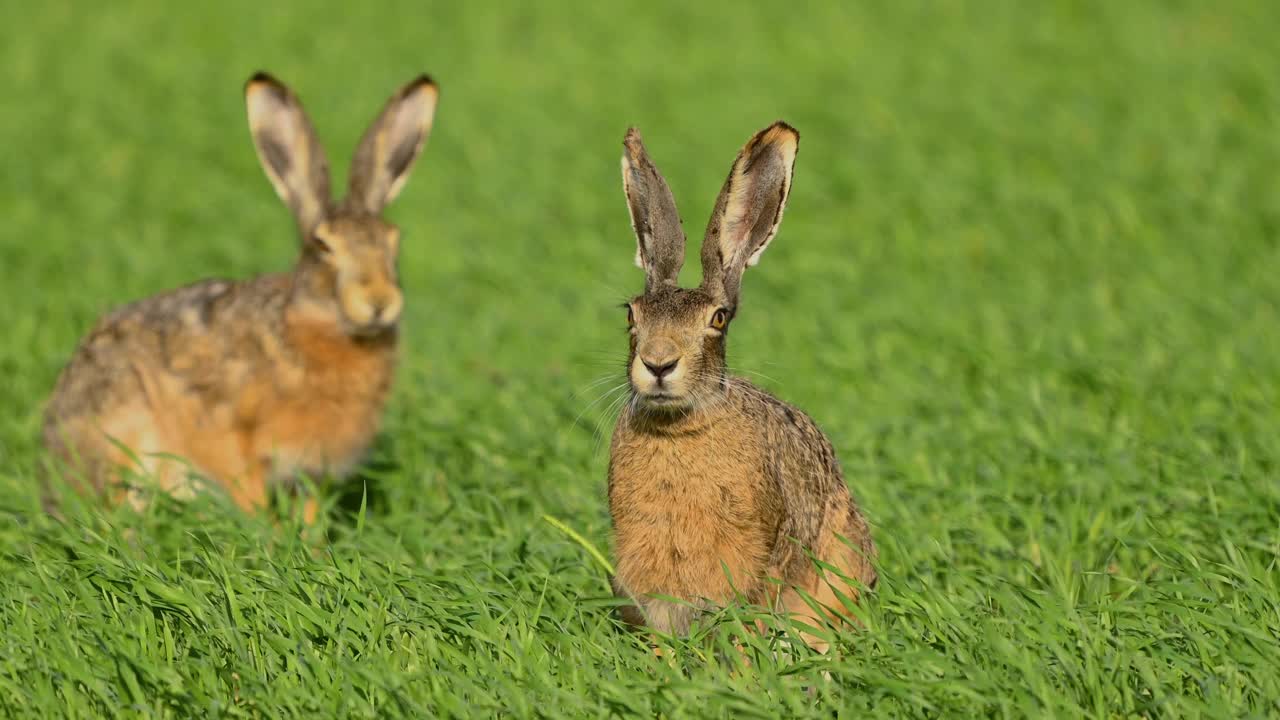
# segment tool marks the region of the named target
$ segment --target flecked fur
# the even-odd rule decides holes
[[[851,496],[832,445],[807,414],[728,372],[725,361],[728,328],[736,309],[741,275],[774,237],[789,190],[798,133],[779,122],[755,135],[738,156],[715,208],[703,246],[704,280],[698,289],[676,287],[684,238],[670,195],[634,130],[628,132],[623,162],[624,184],[637,237],[639,263],[646,271],[646,291],[627,305],[632,328],[628,366],[632,397],[619,417],[611,444],[608,486],[616,555],[615,592],[635,602],[622,611],[626,620],[668,633],[685,633],[702,609],[739,601],[776,608],[807,622],[842,619],[848,612],[837,593],[856,600],[860,589],[874,587],[876,550],[866,521]],[[839,574],[819,571],[809,554],[838,569]],[[800,591],[825,608],[815,613]]]
[[[382,207],[393,199],[429,133],[437,90],[424,75],[395,94],[358,147],[346,202],[334,205],[329,196],[327,162],[299,102],[283,84],[260,72],[245,86],[251,129],[264,169],[297,220],[303,246],[293,271],[241,281],[207,280],[126,305],[102,318],[80,344],[61,373],[45,413],[43,437],[51,458],[47,505],[52,506],[64,479],[73,489],[142,505],[148,481],[179,497],[190,496],[205,480],[223,488],[247,511],[264,507],[273,482],[291,483],[302,473],[317,479],[350,473],[375,436],[392,383],[402,296],[394,270],[400,231],[379,217]]]

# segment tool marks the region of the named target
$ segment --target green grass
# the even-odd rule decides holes
[[[110,4],[56,2],[9,8],[0,39],[7,98],[0,119],[0,320],[0,713],[30,716],[582,716],[1255,717],[1280,714],[1280,448],[1280,4],[1263,2],[974,2],[760,3],[750,9],[685,1],[484,7],[477,3],[236,3],[187,7],[137,0]],[[330,544],[320,553],[211,497],[184,508],[161,504],[143,514],[74,507],[61,525],[40,514],[35,474],[40,407],[77,340],[106,308],[205,276],[244,276],[288,267],[294,253],[291,221],[255,164],[239,88],[259,67],[280,75],[302,94],[341,174],[358,134],[391,90],[425,69],[443,86],[435,134],[391,217],[404,227],[405,354],[385,432],[360,479],[328,494]],[[618,370],[626,350],[621,300],[641,287],[617,169],[623,129],[640,125],[696,240],[733,154],[753,131],[783,117],[803,133],[792,203],[776,243],[746,279],[729,362],[769,376],[762,384],[810,412],[832,437],[881,547],[879,591],[864,604],[865,630],[840,636],[829,659],[781,649],[774,637],[749,640],[750,668],[724,648],[740,613],[720,616],[723,631],[674,642],[674,659],[658,659],[612,619],[605,572],[591,548],[609,555],[604,479],[610,418],[584,387]]]

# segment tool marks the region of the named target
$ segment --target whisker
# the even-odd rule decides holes
[[[603,356],[599,358],[591,360],[581,360],[574,362],[569,365],[570,368],[595,371],[606,370],[615,371],[619,369],[624,369],[629,365],[625,362],[620,362],[614,357],[607,358]]]
[[[581,389],[574,392],[570,397],[573,398],[578,398],[595,388],[608,382],[617,380],[617,375],[613,373],[595,379]]]
[[[618,385],[608,389],[599,396],[579,412],[572,423],[570,427],[576,427],[580,419],[593,407],[602,401],[614,395],[614,394],[629,388],[629,382],[623,382]]]
[[[606,434],[606,427],[616,426],[616,419],[618,415],[618,409],[629,400],[631,394],[627,393],[614,398],[601,414],[594,424],[592,434],[591,457],[596,456],[599,452]]]
[[[744,373],[753,375],[777,384],[781,384],[777,379],[760,372],[744,368],[729,367],[729,370],[734,373]]]
[[[611,402],[595,425],[594,438],[592,453],[593,457],[598,452],[604,435],[603,430],[605,421],[619,417],[623,403],[636,401],[633,393],[627,393]]]
[[[626,302],[631,300],[636,295],[632,293],[619,292],[617,288],[596,279],[592,284],[598,289],[605,290],[611,296],[615,298],[615,302]]]

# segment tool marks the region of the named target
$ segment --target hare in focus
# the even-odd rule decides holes
[[[427,76],[420,76],[395,93],[359,143],[353,159],[346,198],[338,204],[331,198],[327,158],[298,99],[283,83],[260,72],[245,84],[248,120],[257,155],[273,187],[292,212],[300,234],[301,251],[293,271],[239,281],[207,280],[129,304],[104,316],[81,343],[59,377],[44,418],[43,435],[55,472],[74,488],[141,505],[146,495],[130,478],[140,474],[175,496],[188,497],[196,490],[190,472],[220,486],[246,511],[265,507],[273,483],[293,484],[299,474],[343,476],[362,458],[376,434],[392,381],[403,296],[397,279],[398,228],[381,218],[382,209],[398,195],[431,130],[439,90]],[[309,523],[316,511],[315,500],[307,500],[303,514]]]
[[[633,128],[626,134],[622,164],[623,184],[638,245],[635,260],[645,273],[645,291],[628,303],[630,400],[620,415],[611,442],[607,489],[617,555],[614,592],[632,602],[621,611],[625,621],[668,633],[685,634],[701,610],[740,601],[772,608],[805,622],[838,621],[847,613],[837,593],[856,599],[859,587],[829,571],[819,572],[809,553],[866,589],[875,586],[875,550],[866,521],[851,496],[830,442],[807,415],[726,370],[726,337],[738,307],[740,282],[747,267],[756,263],[777,232],[789,194],[799,134],[780,121],[754,135],[738,154],[716,203],[701,247],[702,284],[692,290],[676,284],[684,258],[685,237],[671,192]],[[824,608],[816,612],[798,590]],[[822,642],[806,638],[817,649],[826,650]]]

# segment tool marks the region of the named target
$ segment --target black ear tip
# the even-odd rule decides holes
[[[793,135],[796,139],[798,141],[800,134],[796,128],[785,121],[781,120],[777,120],[768,128],[766,132],[770,131],[787,133]]]
[[[422,73],[404,87],[403,94],[406,96],[423,88],[429,87],[439,92],[439,86],[428,73]]]
[[[252,88],[259,85],[264,85],[270,88],[281,97],[287,95],[287,89],[283,83],[265,71],[256,71],[245,84],[245,91],[247,92]]]

